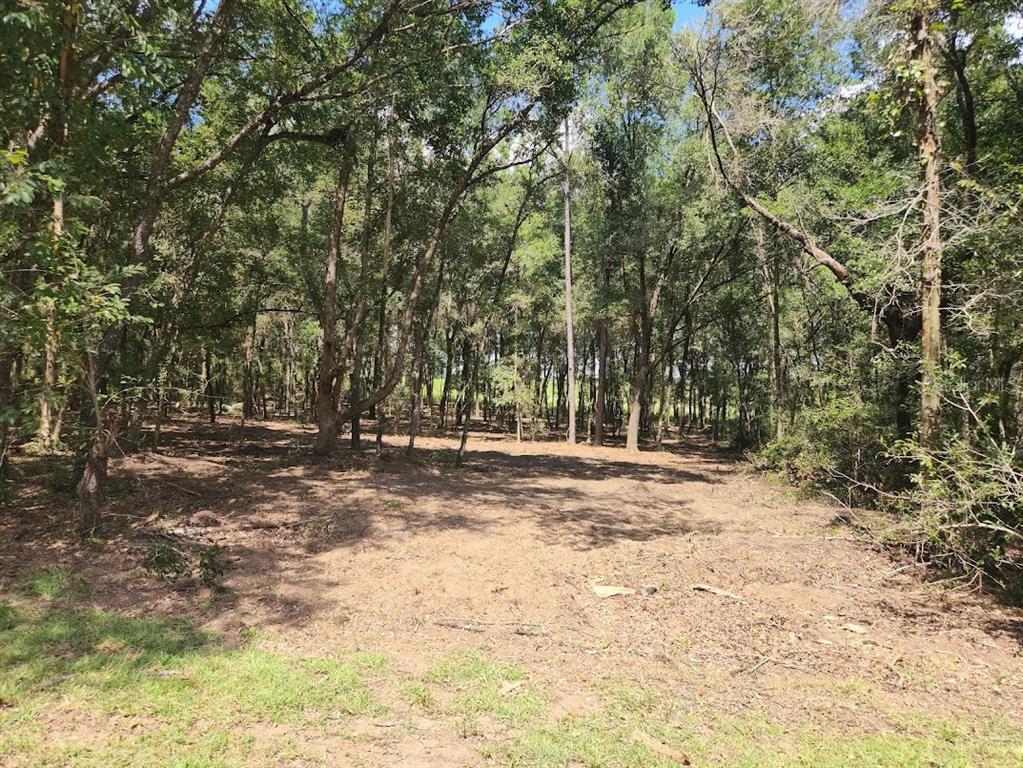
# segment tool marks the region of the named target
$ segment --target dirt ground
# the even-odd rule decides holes
[[[109,538],[101,545],[74,544],[70,497],[39,486],[0,516],[0,583],[10,584],[26,569],[64,567],[90,585],[90,602],[136,616],[185,616],[231,640],[253,627],[287,648],[313,654],[350,646],[382,652],[403,670],[414,674],[454,650],[471,649],[521,668],[556,694],[551,710],[583,715],[592,704],[594,680],[625,679],[667,691],[691,710],[760,714],[776,723],[823,721],[853,733],[871,731],[880,709],[914,709],[942,718],[995,716],[1023,723],[1023,614],[982,595],[927,582],[918,565],[896,560],[838,517],[843,510],[798,499],[792,491],[757,479],[737,460],[697,442],[631,456],[620,449],[516,441],[504,435],[472,433],[466,465],[454,467],[454,438],[420,437],[414,459],[403,456],[404,437],[388,437],[383,457],[370,449],[321,460],[309,455],[310,431],[285,422],[207,426],[180,419],[165,429],[163,448],[114,461]],[[140,566],[140,548],[154,529],[191,542],[221,545],[228,564],[223,594],[213,594],[192,579],[169,586]],[[429,723],[340,750],[376,757],[391,765],[473,765],[478,757],[465,739]],[[843,686],[864,690],[876,707],[855,706],[855,696],[836,696]],[[597,596],[595,585],[634,588],[632,595]]]

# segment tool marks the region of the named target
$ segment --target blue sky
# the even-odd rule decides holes
[[[673,0],[672,5],[676,15],[675,28],[677,30],[684,26],[697,26],[703,19],[705,15],[705,9],[699,7],[691,0]]]

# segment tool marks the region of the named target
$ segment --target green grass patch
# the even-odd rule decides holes
[[[250,761],[257,750],[257,764],[275,764],[272,754],[287,747],[288,729],[336,731],[337,723],[371,710],[370,692],[360,676],[360,667],[378,668],[382,660],[373,655],[344,658],[308,658],[270,651],[253,640],[236,649],[224,649],[218,637],[180,621],[129,618],[98,610],[74,610],[41,601],[35,604],[0,603],[0,764],[38,766],[236,766]],[[255,737],[269,725],[276,729],[270,742]]]
[[[593,716],[568,718],[557,723],[536,723],[509,743],[502,759],[506,764],[520,768],[559,768],[570,764],[592,768],[666,768],[679,763],[651,749],[632,736],[638,730],[667,749],[688,754],[696,765],[735,768],[988,768],[1017,768],[1023,764],[1023,729],[1001,722],[949,722],[906,711],[892,714],[895,719],[873,734],[845,733],[826,723],[772,723],[755,716],[729,717],[708,708],[684,711],[670,698],[651,688],[615,683],[606,688],[602,710]]]
[[[869,710],[872,728],[849,729],[828,707],[816,712],[813,722],[769,722],[756,713],[735,717],[627,679],[605,679],[585,694],[593,698],[586,713],[554,720],[548,702],[578,691],[547,690],[518,667],[472,651],[442,658],[417,677],[394,672],[382,653],[361,649],[333,657],[308,657],[277,650],[280,639],[247,632],[239,648],[225,648],[220,638],[183,621],[132,618],[98,610],[77,609],[66,598],[74,592],[73,582],[49,572],[23,580],[22,593],[33,597],[0,604],[0,765],[16,767],[129,768],[206,768],[316,764],[323,759],[304,754],[310,734],[342,739],[352,717],[379,715],[367,682],[393,685],[397,698],[446,727],[448,734],[471,740],[483,760],[519,768],[667,768],[678,763],[649,745],[650,741],[691,756],[695,765],[737,768],[1014,768],[1023,765],[1023,728],[998,721],[946,720],[912,711],[879,708],[870,686],[855,679],[812,681],[813,687],[832,692],[841,706]]]
[[[417,708],[425,713],[432,714],[439,711],[440,707],[431,689],[422,683],[414,682],[401,682],[396,685],[396,693],[401,699],[410,705]]]
[[[485,714],[501,719],[512,725],[521,725],[542,711],[544,701],[539,691],[528,683],[524,672],[516,666],[487,659],[477,652],[457,654],[437,662],[425,673],[424,680],[440,688],[450,696],[451,704],[446,710],[459,718],[461,735],[473,735],[475,717]]]
[[[16,584],[15,591],[23,596],[40,598],[46,600],[71,600],[80,599],[86,596],[88,591],[84,582],[71,576],[65,571],[61,569],[48,569],[23,575]]]

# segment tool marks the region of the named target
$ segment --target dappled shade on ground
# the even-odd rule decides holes
[[[1020,762],[1021,673],[1019,613],[984,598],[925,584],[912,564],[894,562],[836,519],[836,512],[749,477],[731,458],[702,443],[642,454],[474,435],[465,467],[455,467],[451,438],[424,438],[411,461],[389,437],[385,456],[346,453],[321,461],[308,455],[308,432],[290,424],[201,426],[182,420],[167,428],[165,449],[117,461],[108,539],[73,545],[66,496],[40,485],[0,518],[3,609],[0,764],[164,765],[168,754],[181,765],[413,765],[638,766],[675,764],[635,739],[635,731],[704,765],[1014,765]],[[223,592],[211,592],[191,577],[166,585],[140,567],[147,547],[161,536],[181,547],[220,545],[227,568]],[[596,584],[657,588],[653,593],[599,598]]]

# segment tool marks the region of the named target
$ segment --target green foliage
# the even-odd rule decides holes
[[[988,439],[968,439],[958,434],[947,438],[941,451],[926,451],[916,444],[906,443],[899,447],[920,467],[915,490],[902,504],[903,511],[909,507],[909,540],[925,552],[931,561],[955,571],[986,575],[1023,597],[1023,463],[1016,451]]]
[[[176,548],[167,543],[159,542],[150,547],[146,553],[142,563],[144,568],[158,578],[170,581],[174,581],[188,574],[191,570],[191,566],[187,557]]]
[[[148,548],[143,559],[143,567],[157,578],[173,582],[185,577],[197,576],[204,585],[212,590],[223,590],[222,583],[227,567],[223,559],[224,548],[217,545],[201,547],[194,553],[185,551],[170,543],[161,541],[154,544]]]
[[[226,565],[223,560],[224,548],[218,545],[201,548],[198,555],[197,570],[199,578],[206,587],[216,590],[222,589],[222,581],[226,571]]]
[[[888,487],[897,475],[889,457],[889,446],[895,435],[878,407],[864,403],[855,397],[832,400],[823,406],[803,410],[792,425],[787,427],[783,437],[770,442],[754,455],[755,464],[764,469],[780,472],[790,481],[807,491],[826,491],[846,494],[848,502],[859,503],[872,499],[874,489]]]

